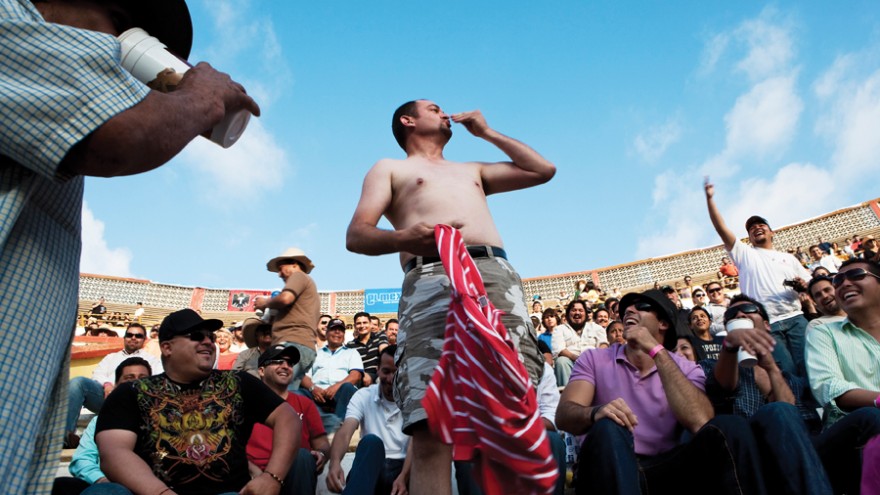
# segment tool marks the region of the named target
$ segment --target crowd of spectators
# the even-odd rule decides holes
[[[557,493],[562,493],[567,478],[579,493],[632,493],[666,487],[683,472],[695,477],[699,488],[715,482],[717,489],[747,493],[875,493],[876,473],[863,460],[880,452],[880,374],[873,372],[880,357],[880,329],[872,325],[880,315],[880,267],[871,237],[858,239],[862,244],[832,255],[836,243],[819,242],[807,249],[811,257],[805,265],[794,250],[790,253],[798,270],[783,277],[798,282],[779,286],[797,309],[781,308],[768,294],[753,290],[753,277],[770,277],[772,272],[750,269],[742,250],[763,248],[732,243],[716,277],[697,285],[689,274],[673,286],[657,284],[657,289],[614,298],[592,282],[578,281],[574,297],[563,307],[545,307],[539,297],[531,302],[532,318],[547,363],[539,391],[540,412],[551,438],[561,475]],[[210,369],[243,371],[259,379],[298,414],[299,437],[285,473],[268,471],[281,482],[281,493],[315,493],[318,476],[327,469],[327,490],[348,493],[406,493],[409,476],[409,438],[400,431],[400,413],[392,396],[398,321],[355,313],[351,338],[346,340],[346,322],[327,314],[319,316],[314,330],[316,358],[296,386],[291,385],[300,354],[297,347],[275,342],[273,324],[257,317],[210,331]],[[148,331],[136,322],[126,327],[125,350],[107,356],[98,368],[104,370],[139,359],[148,366],[131,379],[162,373],[162,363],[148,352],[151,342],[158,351],[160,324]],[[118,376],[73,379],[68,424],[70,447],[76,445],[75,426],[80,406],[98,412],[105,396],[122,384]],[[103,442],[94,442],[94,421],[86,431],[88,439],[75,455],[74,479],[58,479],[56,493],[77,493],[94,483],[106,483],[97,454]],[[265,472],[273,452],[274,430],[257,423],[246,447],[250,479],[257,479]],[[481,493],[470,463],[455,462],[458,493]],[[774,324],[798,317],[810,322],[804,338],[775,329]],[[362,434],[348,475],[341,463],[357,428]],[[749,236],[773,236],[765,220],[759,217],[748,225]],[[726,330],[731,320],[749,320],[748,330]],[[754,365],[738,360],[743,351],[754,355]],[[565,435],[575,447],[566,456]]]

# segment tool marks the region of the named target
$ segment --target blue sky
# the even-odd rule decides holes
[[[703,175],[711,175],[721,211],[739,235],[747,216],[758,212],[779,226],[880,196],[880,13],[875,2],[782,2],[763,6],[758,2],[528,2],[524,1],[370,2],[284,2],[249,0],[189,0],[196,35],[190,62],[206,60],[243,84],[262,106],[263,117],[254,119],[241,141],[227,151],[200,138],[162,168],[131,178],[87,179],[83,223],[83,272],[144,278],[159,282],[215,288],[275,288],[280,281],[265,269],[265,262],[291,245],[303,248],[317,264],[313,274],[320,290],[397,287],[402,279],[396,256],[368,257],[345,251],[345,231],[359,197],[363,175],[381,157],[403,157],[390,132],[390,115],[402,101],[430,98],[450,113],[480,108],[491,126],[532,146],[558,166],[556,178],[540,187],[490,197],[490,204],[512,261],[524,278],[587,270],[719,243],[706,214],[702,190]],[[457,126],[445,153],[448,160],[505,160],[501,152]]]

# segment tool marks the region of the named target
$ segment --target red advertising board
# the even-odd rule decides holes
[[[258,296],[270,296],[271,292],[269,291],[247,290],[231,290],[229,293],[228,306],[227,310],[231,311],[254,312],[254,298]]]

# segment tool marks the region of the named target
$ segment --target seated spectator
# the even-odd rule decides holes
[[[383,495],[407,493],[411,459],[410,438],[402,432],[403,418],[393,396],[393,382],[397,367],[394,360],[397,345],[391,345],[382,350],[378,372],[378,383],[360,390],[352,397],[342,425],[335,435],[331,446],[328,473],[326,480],[327,488],[333,493],[357,493]],[[341,464],[354,432],[361,427],[361,436],[349,474],[345,477]],[[333,332],[328,325],[328,341],[337,330]]]
[[[142,302],[136,302],[136,309],[132,317],[135,322],[140,322],[145,312],[145,310],[144,306]]]
[[[239,354],[231,351],[232,333],[224,328],[220,328],[215,332],[215,336],[218,349],[218,362],[217,369],[224,370],[231,370]]]
[[[119,386],[107,399],[98,419],[95,436],[101,457],[101,468],[114,485],[101,488],[103,493],[134,493],[191,495],[209,493],[277,493],[285,478],[299,446],[301,423],[291,407],[258,380],[244,372],[213,370],[216,356],[213,332],[222,326],[222,321],[214,319],[204,320],[193,310],[185,309],[170,314],[161,322],[160,337],[165,373]],[[274,437],[273,451],[264,471],[254,478],[250,477],[245,449],[254,423],[262,423],[272,428]]]
[[[243,321],[234,322],[229,330],[232,332],[233,338],[230,348],[233,352],[240,353],[248,348],[243,336]]]
[[[532,314],[536,314],[539,315],[543,314],[543,310],[544,311],[542,302],[539,300],[534,300],[532,304]]]
[[[710,314],[712,321],[710,328],[711,335],[716,335],[724,330],[723,321],[723,313],[727,309],[728,303],[722,284],[716,281],[711,281],[706,286],[706,290],[708,302],[702,307]]]
[[[811,261],[811,256],[806,252],[805,252],[801,246],[798,246],[793,254],[797,260],[801,263],[802,266],[807,267]]]
[[[694,344],[695,338],[690,336],[677,336],[676,346],[673,350],[675,354],[680,356],[692,362],[697,362],[696,350],[698,346]]]
[[[848,316],[840,321],[817,324],[806,336],[806,360],[811,388],[814,396],[824,410],[825,432],[815,444],[836,493],[858,493],[862,462],[861,448],[880,433],[880,374],[876,371],[880,358],[880,264],[862,259],[853,259],[844,262],[832,281],[838,303]],[[841,438],[836,435],[852,440],[844,445],[831,439]]]
[[[318,411],[314,403],[305,396],[290,392],[288,388],[293,378],[293,367],[300,356],[297,347],[278,344],[267,349],[259,358],[259,370],[263,383],[291,406],[299,416],[302,422],[300,448],[292,466],[283,484],[281,493],[300,494],[315,494],[317,486],[317,476],[322,472],[329,455],[330,445]],[[254,425],[247,447],[247,454],[251,476],[256,477],[262,473],[269,461],[273,448],[273,430],[259,423]]]
[[[603,307],[600,307],[593,312],[593,322],[603,328],[603,329],[607,327],[610,322],[610,314],[608,310]]]
[[[819,324],[842,321],[847,315],[842,309],[835,296],[835,291],[830,277],[824,276],[814,276],[811,280],[808,286],[808,292],[820,316],[810,321],[807,328],[807,332]]]
[[[557,479],[554,495],[564,495],[566,476],[566,450],[565,443],[555,425],[555,418],[560,396],[556,383],[554,371],[550,365],[545,364],[541,380],[537,388],[538,404],[539,412],[548,436],[552,452],[560,473]],[[482,495],[482,491],[475,479],[473,472],[474,467],[472,462],[455,461],[455,468],[456,483],[459,495]]]
[[[609,314],[609,318],[612,320],[620,320],[618,312],[619,297],[608,297],[604,303],[604,307],[608,310]]]
[[[732,289],[737,286],[737,278],[739,274],[738,268],[732,262],[729,257],[725,256],[720,260],[722,264],[719,268],[718,273],[718,277],[723,283],[725,288]]]
[[[96,423],[98,418],[96,415],[88,424],[71,459],[69,470],[73,478],[56,478],[53,488],[53,493],[78,493],[93,484],[102,483],[109,481],[101,470],[98,449],[94,439]],[[122,361],[115,370],[115,388],[122,384],[148,377],[152,375],[152,370],[149,362],[140,357],[129,357]]]
[[[626,345],[613,344],[610,348],[586,351],[578,360],[558,405],[556,423],[560,429],[576,435],[588,434],[581,447],[576,489],[578,493],[602,494],[675,493],[683,489],[682,482],[694,487],[710,488],[713,493],[763,493],[761,473],[756,461],[759,457],[751,431],[743,419],[732,416],[714,417],[712,406],[703,391],[705,376],[700,367],[670,352],[676,341],[676,309],[663,292],[650,290],[640,294],[626,294],[619,305],[624,318]],[[680,443],[683,429],[694,436],[686,443]]]
[[[396,345],[399,327],[399,323],[397,319],[393,318],[387,320],[385,324],[385,335],[390,345]]]
[[[152,370],[162,373],[162,365],[160,361],[143,350],[146,334],[145,328],[140,323],[131,323],[125,332],[122,350],[108,354],[100,361],[92,373],[92,378],[76,377],[70,381],[68,391],[68,406],[65,427],[66,435],[64,444],[66,448],[74,448],[78,445],[79,439],[76,435],[76,425],[82,408],[84,407],[96,414],[100,411],[105,399],[116,387],[115,372],[120,363],[131,357],[139,357],[144,359],[149,363]]]
[[[775,342],[771,336],[769,318],[762,304],[746,295],[736,295],[724,315],[725,324],[734,319],[751,320],[753,328],[733,331],[726,336],[724,348],[717,361],[711,360],[701,363],[707,375],[706,391],[718,409],[748,418],[758,444],[769,493],[800,494],[817,494],[832,493],[831,486],[820,459],[810,439],[810,433],[818,434],[821,430],[821,424],[809,392],[807,380],[780,370],[773,357],[772,348]],[[737,355],[741,348],[757,357],[757,365],[753,367],[739,366]]]
[[[694,288],[692,293],[693,307],[702,307],[707,303],[705,291],[700,287]]]
[[[538,335],[538,339],[548,345],[552,350],[552,338],[555,331],[559,324],[559,319],[555,310],[547,308],[542,314],[543,332]]]
[[[104,315],[106,314],[107,310],[105,303],[104,297],[101,297],[92,307],[90,310],[90,314],[93,315],[99,319],[104,319]]]
[[[555,370],[558,386],[564,386],[568,381],[573,364],[584,350],[597,348],[600,343],[607,342],[604,329],[598,325],[587,321],[588,309],[585,302],[580,300],[574,300],[566,307],[566,324],[557,326],[553,333],[551,349],[555,356]]]
[[[248,348],[238,354],[232,367],[233,371],[243,370],[258,378],[259,378],[259,356],[272,344],[272,325],[258,318],[247,318],[242,324],[242,331],[244,340]]]
[[[328,412],[334,412],[340,420],[344,420],[349,402],[357,390],[356,384],[360,383],[363,375],[363,365],[360,355],[356,350],[343,346],[343,342],[345,334],[345,323],[339,319],[332,319],[328,325],[327,330],[327,345],[318,351],[314,364],[302,381],[302,386],[310,397],[322,408]]]
[[[615,320],[610,323],[606,328],[606,335],[607,341],[609,345],[617,343],[622,345],[626,342],[623,337],[624,334],[623,323],[619,321]]]
[[[812,277],[830,277],[831,273],[826,267],[822,266],[816,266],[812,271]]]
[[[349,348],[354,349],[360,354],[363,366],[364,375],[363,378],[363,385],[368,386],[375,383],[377,375],[379,356],[381,350],[388,346],[388,341],[386,335],[376,334],[372,334],[371,314],[364,312],[359,312],[354,315],[355,331],[354,339],[344,344]]]
[[[711,321],[711,316],[705,308],[701,307],[696,307],[691,310],[689,317],[689,328],[695,338],[694,342],[697,361],[705,359],[718,359],[718,355],[722,348],[723,337],[717,336],[713,336],[710,331]]]
[[[831,273],[836,273],[840,267],[841,261],[837,256],[822,250],[819,245],[814,245],[809,248],[810,253],[812,257],[812,261],[809,267],[812,271],[819,267],[823,267]]]
[[[871,261],[878,262],[880,257],[880,248],[879,248],[876,240],[871,236],[866,236],[862,242],[862,258]]]

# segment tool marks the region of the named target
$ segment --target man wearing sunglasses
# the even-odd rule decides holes
[[[70,381],[68,391],[68,404],[65,428],[66,434],[64,442],[66,448],[76,448],[79,439],[76,434],[76,429],[78,418],[83,407],[97,414],[100,410],[104,400],[115,387],[115,371],[119,364],[130,357],[140,357],[146,360],[157,374],[162,372],[162,365],[160,361],[143,349],[146,341],[146,328],[139,323],[132,323],[127,328],[124,337],[122,350],[108,354],[101,360],[93,371],[91,379],[84,377],[75,377]]]
[[[319,413],[314,403],[303,395],[290,392],[289,387],[294,375],[294,369],[300,357],[297,347],[278,343],[266,350],[259,358],[259,373],[264,384],[289,404],[301,419],[302,425],[300,448],[282,489],[282,493],[297,494],[315,494],[318,474],[322,472],[329,457],[330,444]],[[265,467],[271,456],[273,443],[273,431],[265,426],[256,423],[247,445],[247,454],[252,475],[259,475]]]
[[[774,233],[765,218],[755,215],[749,218],[745,223],[750,245],[743,244],[726,225],[714,201],[714,187],[707,178],[704,187],[709,215],[713,225],[728,252],[739,270],[741,292],[763,303],[770,318],[771,333],[778,344],[774,347],[774,357],[784,370],[802,377],[807,376],[804,361],[804,334],[808,322],[802,311],[799,293],[806,291],[807,281],[811,278],[810,274],[793,255],[775,250],[773,242]]]
[[[810,383],[815,398],[824,409],[826,433],[834,434],[834,439],[846,438],[848,449],[841,448],[838,442],[829,440],[817,446],[836,491],[858,492],[863,447],[880,434],[880,372],[877,367],[880,362],[880,264],[863,259],[852,259],[844,262],[831,281],[838,303],[848,316],[841,321],[821,323],[807,333],[806,354]]]
[[[831,486],[819,456],[812,444],[810,434],[818,434],[821,430],[821,422],[812,401],[807,380],[780,370],[771,352],[775,343],[770,334],[769,320],[763,305],[748,296],[740,294],[732,298],[729,309],[723,314],[723,324],[735,319],[745,319],[751,322],[752,328],[735,330],[727,334],[717,360],[707,360],[700,363],[706,374],[706,391],[717,411],[731,413],[748,419],[758,445],[768,492],[776,494],[831,494]],[[757,364],[753,369],[738,365],[738,353],[741,348],[757,357]]]
[[[763,493],[763,483],[757,463],[758,454],[753,437],[744,419],[732,416],[715,417],[712,406],[704,392],[705,375],[699,366],[669,351],[676,343],[676,312],[672,303],[660,290],[650,290],[640,294],[629,293],[620,302],[626,345],[612,344],[608,349],[586,350],[578,359],[557,408],[556,423],[560,429],[576,435],[588,433],[581,449],[577,493],[671,493],[680,489],[681,480],[686,478],[697,486],[714,486],[718,493]],[[685,429],[693,436],[687,444],[679,442]]]
[[[706,286],[706,290],[708,302],[704,307],[711,316],[712,320],[710,327],[710,331],[712,335],[716,335],[724,330],[723,315],[728,305],[722,284],[717,281],[711,281]]]
[[[213,332],[223,326],[222,321],[214,319],[204,320],[193,310],[185,309],[170,314],[161,323],[159,338],[165,373],[121,386],[109,395],[100,414],[96,430],[96,439],[102,461],[101,467],[108,479],[135,493],[163,494],[168,493],[191,494],[238,492],[244,494],[279,494],[299,445],[301,422],[291,407],[256,378],[243,371],[222,371],[213,369],[216,351]],[[250,477],[245,449],[255,422],[273,428],[273,450],[264,470],[254,478]]]

